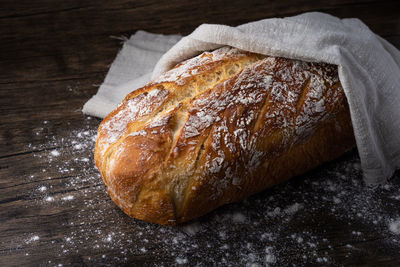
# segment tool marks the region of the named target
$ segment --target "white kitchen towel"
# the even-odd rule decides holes
[[[161,57],[167,51],[182,38],[180,35],[168,35],[154,34],[143,31],[138,31],[124,42],[122,50],[118,53],[96,95],[86,102],[82,110],[85,114],[103,118],[109,113],[116,108],[128,93],[144,85],[150,80],[152,72],[156,63]]]
[[[307,61],[332,63],[339,66],[339,77],[349,103],[353,127],[362,166],[365,182],[371,185],[384,183],[400,165],[400,52],[388,42],[373,33],[367,26],[357,19],[340,19],[327,14],[313,12],[292,17],[267,19],[249,23],[234,27],[219,25],[202,24],[192,34],[183,38],[166,53],[162,57],[155,67],[152,75],[153,79],[183,60],[194,56],[205,50],[211,50],[226,45],[249,51],[268,55],[285,57]],[[129,90],[136,89],[132,86]]]

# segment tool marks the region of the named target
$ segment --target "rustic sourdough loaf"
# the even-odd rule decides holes
[[[135,218],[164,225],[174,225],[201,216],[223,204],[242,200],[248,196],[307,171],[325,162],[336,158],[355,145],[349,112],[345,96],[339,81],[336,66],[322,63],[311,63],[250,53],[229,47],[224,47],[211,52],[205,52],[180,64],[145,86],[129,94],[118,107],[106,117],[99,127],[95,153],[95,160],[112,200],[127,214]]]

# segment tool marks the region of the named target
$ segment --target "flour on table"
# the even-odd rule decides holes
[[[60,198],[65,201],[69,201],[74,199],[74,196],[70,195]]]
[[[45,201],[50,202],[54,201],[54,197],[48,196],[46,198],[45,196]]]
[[[394,177],[392,184],[383,188],[368,188],[363,185],[359,158],[353,153],[323,167],[258,194],[238,203],[223,206],[212,212],[187,224],[176,227],[164,227],[132,219],[123,214],[110,199],[93,160],[97,124],[87,118],[84,125],[73,129],[63,137],[49,136],[45,144],[28,147],[35,151],[32,155],[36,169],[22,177],[26,182],[35,183],[29,197],[33,199],[32,203],[41,209],[44,215],[47,210],[53,212],[59,208],[67,212],[60,226],[65,229],[64,236],[53,236],[46,232],[34,232],[15,238],[15,242],[9,244],[10,248],[45,246],[50,249],[55,258],[44,261],[43,265],[56,266],[63,263],[58,257],[78,257],[84,253],[81,249],[89,246],[90,257],[84,259],[86,265],[127,265],[136,257],[148,257],[166,266],[176,265],[223,266],[286,266],[295,263],[300,266],[317,265],[342,265],[329,255],[339,251],[350,258],[363,248],[363,243],[369,240],[371,232],[381,235],[387,249],[400,250],[400,213],[393,208],[387,209],[382,207],[398,207],[400,186],[398,182],[399,176]],[[324,229],[327,224],[338,225],[346,224],[348,240],[341,244]],[[326,222],[317,223],[315,217],[322,214],[330,219]],[[51,121],[42,124],[42,135]],[[225,124],[220,124],[222,143]],[[59,191],[60,183],[67,191]],[[59,156],[52,155],[52,151],[59,151]],[[49,179],[43,181],[43,172]],[[239,185],[241,180],[233,181]]]
[[[60,155],[60,152],[56,150],[52,150],[54,151],[51,151],[50,155],[51,153],[51,155],[56,157]]]
[[[41,192],[43,192],[47,190],[47,187],[46,186],[42,186],[37,189]]]
[[[38,241],[40,239],[38,235],[35,235],[33,236],[28,239],[27,239],[25,243],[28,244],[32,243],[33,242]]]
[[[389,223],[389,230],[393,233],[399,235],[400,233],[400,219],[398,219]]]

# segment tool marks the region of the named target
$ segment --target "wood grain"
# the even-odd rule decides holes
[[[321,11],[341,17],[356,17],[362,20],[374,31],[400,48],[400,5],[398,1],[355,0],[319,1],[213,1],[131,1],[125,0],[107,1],[49,0],[27,1],[3,0],[0,9],[0,145],[0,266],[109,265],[173,265],[178,263],[177,258],[184,257],[192,265],[199,262],[205,265],[245,265],[244,259],[251,261],[251,252],[259,264],[267,264],[256,253],[265,250],[265,243],[273,244],[278,265],[334,265],[398,266],[400,262],[399,238],[387,230],[388,218],[395,219],[400,216],[398,208],[399,174],[395,176],[390,187],[379,191],[370,191],[346,179],[338,182],[346,192],[340,205],[329,202],[317,191],[336,179],[335,170],[357,160],[357,153],[353,152],[336,162],[255,196],[242,203],[226,206],[199,220],[202,228],[196,233],[150,225],[127,218],[109,199],[92,160],[93,144],[90,140],[101,120],[84,117],[80,112],[84,103],[96,92],[121,45],[117,37],[129,36],[139,29],[166,34],[188,34],[202,23],[219,23],[234,25],[270,17],[282,17],[308,11]],[[283,207],[302,201],[310,210],[291,217],[268,218],[265,211],[275,206]],[[249,218],[246,224],[233,224],[231,229],[226,227],[225,217],[236,212],[244,213]],[[262,229],[275,231],[273,241],[263,240],[259,234]],[[290,236],[295,233],[305,239],[301,246]],[[85,149],[77,149],[74,142],[85,141]],[[360,199],[354,192],[362,192],[366,199],[364,204]],[[60,151],[60,156],[51,156],[51,151]],[[228,240],[223,238],[222,231],[227,231]],[[354,174],[355,181],[361,181],[359,174]],[[89,136],[79,138],[85,131]],[[327,197],[334,194],[326,190]],[[369,216],[378,222],[368,221]],[[47,201],[48,196],[55,200]]]

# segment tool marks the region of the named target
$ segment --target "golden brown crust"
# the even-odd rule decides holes
[[[225,47],[212,52],[208,52],[182,63],[144,87],[129,94],[118,108],[107,116],[99,127],[95,153],[95,160],[112,199],[127,215],[146,221],[167,225],[172,225],[196,218],[226,203],[237,201],[340,156],[355,145],[347,103],[337,75],[337,66],[319,63],[309,63],[281,58],[267,57],[240,51],[233,48]]]

